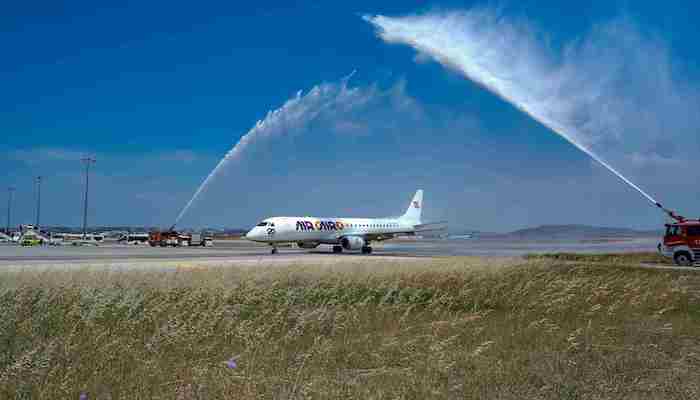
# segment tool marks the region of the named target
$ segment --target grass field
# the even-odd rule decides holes
[[[422,263],[374,263],[313,266],[189,269],[176,272],[85,272],[0,272],[0,398],[77,399],[84,393],[91,399],[180,399],[327,398],[612,399],[629,398],[700,399],[700,273],[639,269],[639,261],[654,260],[654,254],[621,256],[536,255],[525,259],[450,258]]]

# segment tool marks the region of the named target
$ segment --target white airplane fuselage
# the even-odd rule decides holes
[[[374,241],[381,241],[404,235],[413,235],[421,222],[421,211],[423,194],[420,189],[415,195],[404,215],[396,218],[343,218],[339,217],[329,218],[303,217],[276,217],[265,219],[246,234],[245,238],[252,241],[266,243],[273,245],[273,253],[276,252],[276,245],[286,243],[296,243],[299,247],[311,249],[321,244],[333,245],[335,253],[344,250],[360,250],[364,253],[371,253],[370,243]]]

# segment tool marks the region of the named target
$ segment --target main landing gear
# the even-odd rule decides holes
[[[339,254],[343,252],[343,247],[339,245],[334,245],[332,248],[332,252],[335,254]],[[363,246],[361,249],[362,254],[371,254],[372,252],[372,247],[368,246]]]

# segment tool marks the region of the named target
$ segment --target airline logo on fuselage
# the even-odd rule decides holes
[[[343,230],[345,226],[341,221],[317,221],[313,222],[308,220],[304,220],[300,221],[296,221],[296,231],[332,231]]]

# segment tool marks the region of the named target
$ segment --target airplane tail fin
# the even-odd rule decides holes
[[[423,203],[423,190],[418,190],[415,194],[408,208],[401,218],[402,220],[406,220],[415,225],[421,224],[421,219]]]

